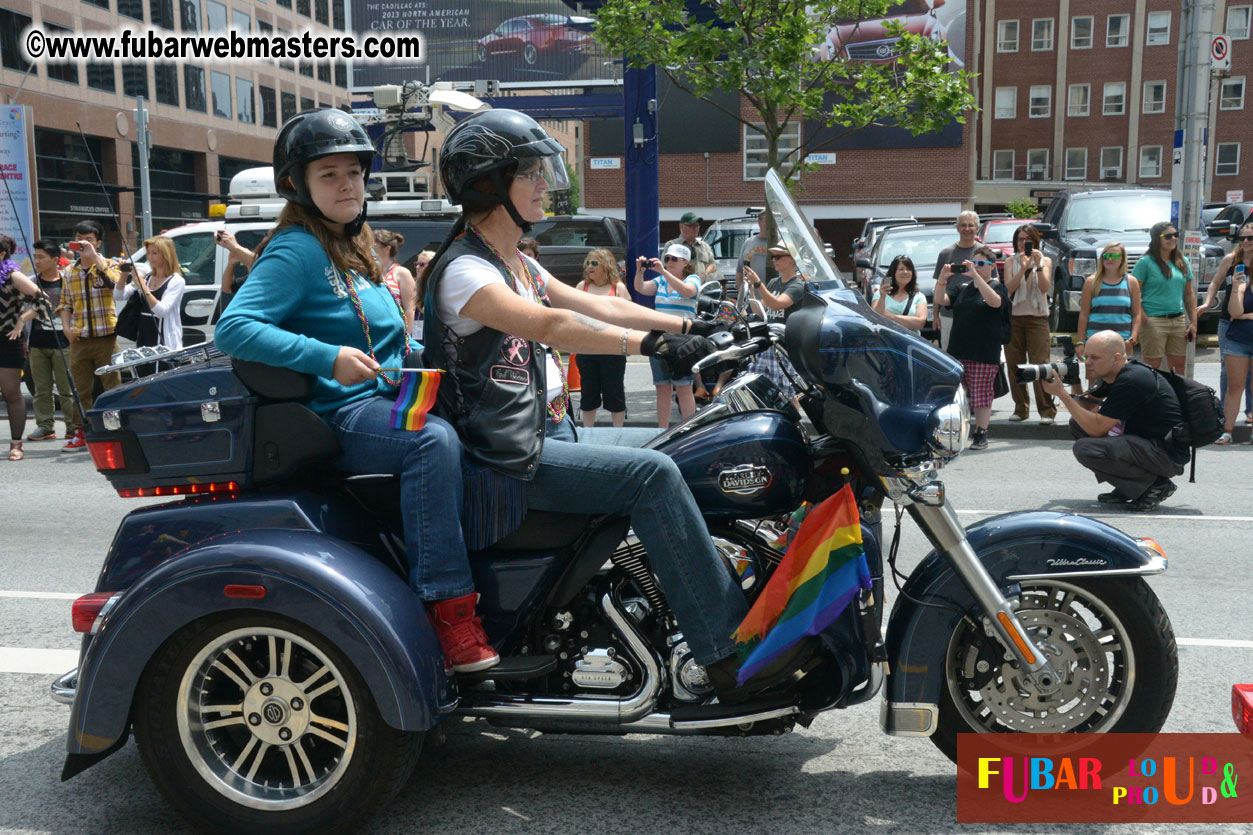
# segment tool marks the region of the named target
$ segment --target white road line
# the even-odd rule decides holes
[[[1120,519],[1136,521],[1141,520],[1167,520],[1177,522],[1253,522],[1253,517],[1170,514],[1142,514],[1130,512],[1102,512],[1098,510],[1091,511],[1074,511],[1079,515],[1109,519]],[[992,516],[1014,511],[1000,510],[986,510],[960,509],[955,512],[962,515],[969,515]]]
[[[23,591],[8,590],[0,590],[0,598],[14,598],[37,599],[60,600],[75,600],[82,596],[81,594],[49,592]]]
[[[79,650],[37,649],[6,647],[0,647],[0,673],[15,673],[49,675],[59,675],[78,666]]]
[[[1229,648],[1253,648],[1253,640],[1225,639],[1207,639],[1185,638],[1177,638],[1176,643],[1181,646],[1195,646]]]

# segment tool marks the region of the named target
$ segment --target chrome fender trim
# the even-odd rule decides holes
[[[63,705],[72,705],[75,699],[78,681],[78,668],[74,668],[53,681],[50,687],[50,695],[53,700]]]
[[[939,705],[930,703],[916,703],[890,702],[886,700],[882,703],[880,721],[884,732],[890,735],[905,737],[930,737],[938,727]]]
[[[1157,575],[1166,572],[1168,565],[1168,559],[1155,552],[1150,551],[1151,555],[1145,565],[1134,567],[1110,569],[1086,570],[1078,569],[1043,573],[1007,575],[1006,580],[1015,582],[1028,580],[1066,578],[1070,577],[1116,577]]]

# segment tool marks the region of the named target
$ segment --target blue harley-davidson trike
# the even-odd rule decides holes
[[[172,499],[128,513],[109,548],[95,591],[74,603],[74,627],[84,633],[79,667],[54,682],[53,695],[71,706],[65,780],[122,747],[133,731],[148,771],[169,802],[199,825],[228,831],[344,831],[382,806],[415,768],[424,734],[453,716],[548,732],[748,735],[780,733],[883,693],[881,723],[888,734],[927,737],[953,758],[958,732],[1153,732],[1163,725],[1173,701],[1178,666],[1171,623],[1144,578],[1167,567],[1159,547],[1088,518],[1053,512],[1012,513],[961,527],[937,473],[966,443],[970,420],[958,362],[874,313],[840,276],[779,180],[770,174],[766,195],[780,232],[814,281],[779,341],[797,370],[803,417],[766,377],[741,374],[712,405],[650,443],[675,458],[707,520],[709,534],[748,598],[756,596],[778,564],[789,517],[804,501],[818,502],[850,483],[859,501],[873,585],[822,634],[818,655],[771,695],[742,704],[721,704],[687,647],[627,519],[532,512],[514,534],[471,557],[485,628],[510,665],[469,677],[450,678],[423,609],[406,584],[395,477],[348,475],[327,468],[336,448],[327,426],[302,404],[310,382],[293,372],[236,362],[207,348],[184,351],[181,367],[116,388],[97,399],[86,436],[96,465],[122,495]],[[903,583],[883,634],[883,563],[879,519],[885,501],[911,516],[934,547]],[[778,348],[763,326],[742,320],[707,362],[727,361]]]

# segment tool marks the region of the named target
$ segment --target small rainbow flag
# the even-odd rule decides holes
[[[426,416],[435,403],[440,381],[440,372],[436,370],[404,373],[397,399],[391,411],[390,425],[394,428],[415,431],[423,428]]]
[[[738,681],[742,685],[761,669],[807,635],[816,635],[832,623],[862,589],[871,589],[871,580],[864,552],[856,502],[850,487],[846,485],[839,492],[826,499],[808,514],[789,546],[782,561],[743,621],[733,635],[746,657],[739,670]]]

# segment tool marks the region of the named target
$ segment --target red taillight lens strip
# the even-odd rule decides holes
[[[1253,684],[1235,684],[1232,690],[1232,710],[1233,718],[1238,729],[1245,736],[1253,739]]]
[[[97,470],[103,472],[122,470],[126,468],[125,458],[122,443],[116,440],[107,441],[89,441],[87,445]]]
[[[125,498],[139,498],[210,494],[232,494],[240,492],[240,486],[236,481],[224,482],[159,486],[151,487],[117,488],[118,496]]]
[[[98,625],[102,617],[121,595],[117,592],[96,592],[81,596],[71,604],[71,615],[72,625],[75,632],[85,634],[89,633],[94,634],[98,629]]]

